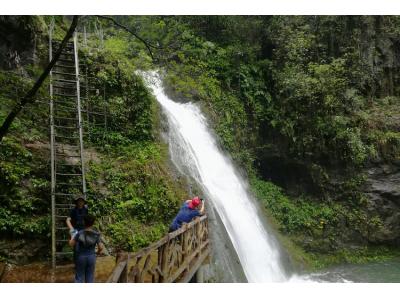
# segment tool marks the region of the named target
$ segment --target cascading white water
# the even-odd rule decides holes
[[[205,188],[227,231],[238,256],[248,281],[253,282],[276,282],[288,280],[280,260],[280,252],[267,232],[263,223],[260,218],[253,200],[247,191],[244,179],[240,177],[232,163],[218,148],[216,141],[209,129],[205,118],[199,108],[191,103],[178,103],[171,100],[164,92],[160,78],[155,72],[147,72],[143,76],[161,105],[167,116],[170,129],[179,147],[175,145],[175,149],[170,148],[172,160],[184,162],[176,165],[184,165],[199,184]]]

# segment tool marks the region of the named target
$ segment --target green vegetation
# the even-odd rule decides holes
[[[177,183],[173,181],[165,164],[167,153],[163,147],[154,143],[143,143],[133,142],[128,146],[113,147],[112,153],[103,154],[98,162],[90,161],[88,179],[89,198],[91,210],[100,217],[103,232],[112,239],[111,242],[115,247],[128,250],[136,250],[158,239],[167,232],[169,223],[175,214],[180,202],[185,196],[184,190]]]
[[[398,103],[397,95],[381,86],[380,95],[367,93],[368,83],[374,81],[373,85],[382,84],[371,72],[369,62],[358,56],[357,50],[352,43],[360,43],[360,26],[373,26],[374,18],[363,18],[319,17],[315,19],[308,17],[287,17],[255,18],[222,16],[212,18],[217,28],[209,28],[203,22],[203,17],[183,18],[186,23],[193,31],[187,34],[184,47],[175,52],[175,61],[168,64],[167,82],[177,95],[192,100],[205,102],[215,122],[216,130],[227,149],[243,163],[247,163],[248,159],[265,156],[264,148],[277,148],[294,159],[309,163],[314,162],[324,168],[341,163],[356,168],[381,155],[379,146],[383,141],[367,129],[373,126],[385,136],[384,122],[376,119],[372,111],[386,112],[385,117],[390,120],[391,104]],[[352,23],[347,39],[337,36],[330,36],[336,48],[331,50],[332,45],[324,43],[327,38],[325,30],[350,26],[345,22]],[[385,19],[385,30],[394,30],[399,18]],[[222,40],[216,38],[219,32],[229,32]],[[240,38],[234,35],[240,32],[244,36]],[[393,151],[399,154],[399,147]],[[316,31],[314,27],[318,25],[320,29]],[[238,141],[235,146],[232,141]]]
[[[313,253],[307,253],[307,257],[310,264],[311,268],[316,269],[322,269],[333,265],[337,265],[346,263],[353,264],[360,264],[376,262],[388,260],[393,259],[398,257],[400,253],[398,248],[394,247],[382,246],[367,246],[354,249],[341,249],[333,253],[329,254],[320,255]]]
[[[263,205],[265,212],[274,226],[287,237],[280,237],[296,262],[315,269],[326,267],[332,264],[347,263],[360,263],[376,261],[396,257],[400,251],[394,247],[376,246],[369,247],[353,244],[351,249],[341,247],[340,243],[349,233],[349,227],[362,235],[368,235],[383,226],[382,222],[378,216],[370,217],[363,211],[353,205],[346,205],[342,203],[328,203],[302,198],[291,198],[283,193],[282,189],[270,182],[263,181],[253,177],[250,182],[254,192]],[[351,240],[346,241],[351,244]]]

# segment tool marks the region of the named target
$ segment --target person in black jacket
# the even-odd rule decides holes
[[[66,223],[68,227],[70,232],[71,238],[80,230],[81,230],[85,228],[84,223],[84,217],[89,214],[88,213],[88,208],[83,197],[78,197],[75,201],[75,206],[70,212],[70,216],[67,218]]]

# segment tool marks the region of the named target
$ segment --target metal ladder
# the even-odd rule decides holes
[[[80,84],[77,31],[73,37],[73,42],[69,42],[62,52],[60,57],[51,71],[49,88],[50,96],[50,140],[51,162],[51,188],[52,242],[52,265],[53,269],[64,259],[71,256],[72,252],[67,244],[69,237],[69,232],[65,222],[77,196],[81,194],[86,200],[86,189],[83,144],[83,134],[81,110]],[[52,21],[49,33],[49,60],[51,60],[60,43],[52,39],[54,26]]]
[[[107,129],[107,117],[108,105],[105,92],[105,84],[100,88],[96,78],[89,76],[89,69],[87,64],[83,62],[82,67],[83,73],[81,77],[84,81],[81,87],[84,91],[81,96],[81,101],[83,117],[83,126],[85,133],[85,137],[88,142],[90,142],[92,138],[99,139],[99,138],[104,140]],[[83,47],[90,53],[93,48],[88,46],[88,36],[90,37],[94,33],[87,32],[85,23],[82,28],[83,33],[82,40]],[[98,31],[95,22],[95,28],[99,33],[94,34],[100,41],[101,48],[103,48],[103,40],[101,24],[100,25],[100,31]],[[97,131],[100,127],[103,132],[103,136],[98,136]],[[97,48],[93,50],[99,49]]]

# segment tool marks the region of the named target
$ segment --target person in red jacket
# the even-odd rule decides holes
[[[194,197],[193,199],[185,201],[185,202],[180,209],[177,215],[174,219],[170,227],[169,232],[175,231],[181,227],[183,223],[187,223],[191,222],[194,218],[200,216],[204,214],[205,210],[204,200],[198,197]]]

